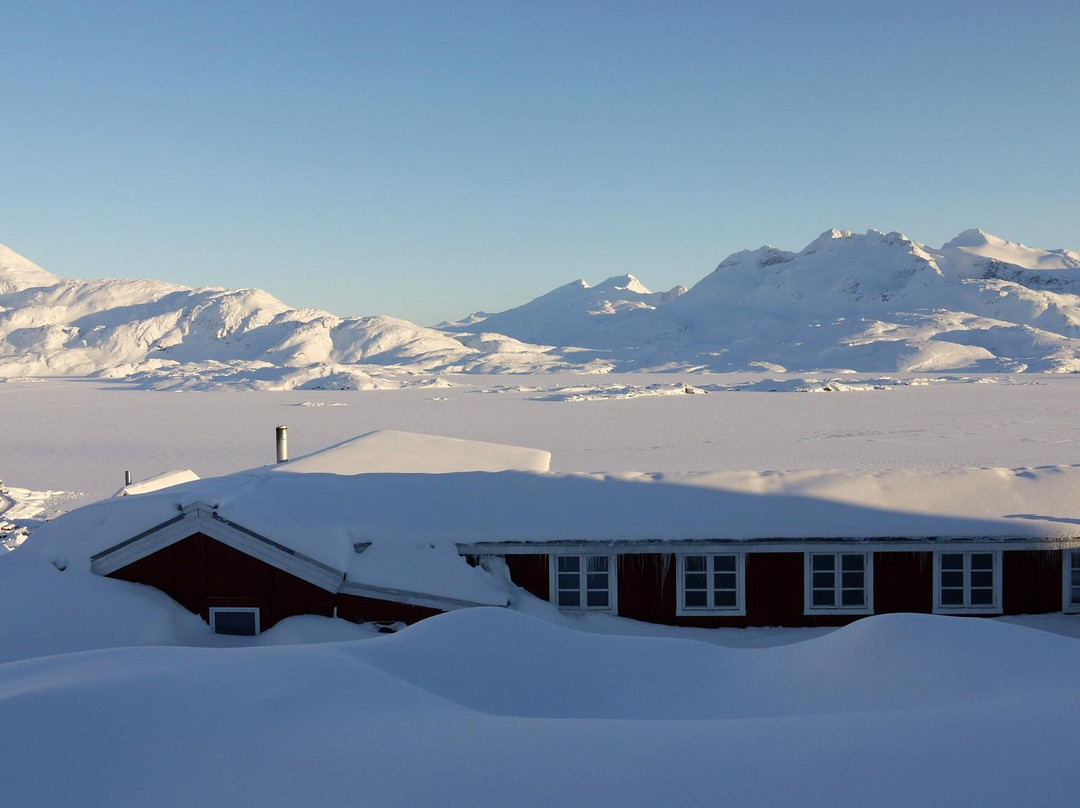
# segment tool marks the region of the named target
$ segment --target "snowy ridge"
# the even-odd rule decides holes
[[[769,246],[733,253],[693,287],[653,293],[632,275],[614,276],[593,287],[580,279],[500,314],[477,313],[432,329],[384,315],[342,318],[315,309],[293,309],[261,290],[193,289],[153,280],[83,281],[57,278],[6,248],[0,248],[0,378],[101,375],[129,379],[154,389],[208,389],[213,387],[375,389],[445,383],[438,374],[665,369],[808,371],[831,369],[865,372],[931,372],[960,369],[982,372],[1080,372],[1080,252],[1038,249],[969,229],[936,250],[896,232],[855,234],[833,228],[796,253]]]

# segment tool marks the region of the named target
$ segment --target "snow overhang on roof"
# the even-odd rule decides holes
[[[392,430],[378,430],[354,438],[294,460],[276,465],[275,470],[294,473],[320,473],[346,475],[374,473],[407,473],[430,474],[481,471],[494,472],[511,470],[545,472],[550,468],[551,453],[543,450],[493,443]]]

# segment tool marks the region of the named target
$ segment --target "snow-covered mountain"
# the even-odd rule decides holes
[[[584,368],[588,358],[566,363],[548,346],[529,345],[502,335],[482,333],[453,334],[385,316],[341,318],[316,309],[293,309],[262,290],[194,289],[152,280],[72,280],[53,276],[5,247],[0,249],[0,378],[103,375],[113,378],[133,378],[160,389],[237,385],[258,388],[376,388],[440,382],[421,375],[448,372],[513,372]]]
[[[194,289],[154,280],[76,280],[59,278],[0,245],[0,377],[92,375],[134,379],[156,388],[236,385],[257,388],[327,387],[366,388],[445,383],[432,374],[631,369],[789,370],[844,369],[870,372],[964,370],[1080,372],[1080,252],[1030,248],[972,229],[936,249],[894,233],[828,230],[796,254],[768,246],[731,255],[692,288],[653,293],[631,275],[615,276],[594,287],[579,279],[522,305],[496,314],[479,313],[432,329],[387,316],[341,318],[316,309],[293,309],[262,290]]]
[[[717,370],[764,368],[779,370],[849,369],[867,372],[937,370],[963,368],[982,371],[1080,371],[1080,253],[1062,250],[1045,251],[1009,242],[978,230],[968,230],[936,250],[897,233],[828,230],[796,254],[770,246],[734,253],[684,294],[671,294],[653,305],[608,309],[599,317],[593,300],[579,303],[575,320],[567,310],[568,286],[506,312],[451,325],[461,329],[491,328],[512,336],[563,346],[561,324],[574,321],[573,338],[579,346],[610,352],[623,368],[692,367]],[[538,326],[553,323],[551,331]]]

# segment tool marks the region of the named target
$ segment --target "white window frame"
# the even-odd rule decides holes
[[[714,551],[709,551],[681,553],[677,555],[677,593],[676,616],[698,616],[709,615],[732,616],[745,616],[745,552]],[[717,607],[712,605],[713,597],[712,577],[714,570],[714,560],[715,556],[734,556],[736,564],[735,570],[736,578],[736,605],[732,607]],[[703,556],[707,558],[706,572],[709,584],[707,589],[709,606],[703,607],[688,607],[685,603],[685,561],[688,556]]]
[[[983,548],[973,549],[969,548],[963,549],[944,549],[935,551],[933,576],[934,614],[1001,614],[1003,610],[1002,585],[1002,553],[1000,549]],[[951,605],[943,605],[941,601],[941,570],[942,556],[948,554],[964,555],[964,575],[963,594],[965,603],[961,606]],[[993,556],[993,603],[989,605],[970,605],[971,586],[970,582],[971,570],[971,555],[988,554]]]
[[[1071,600],[1071,577],[1072,561],[1074,557],[1080,558],[1080,549],[1068,549],[1063,551],[1063,558],[1062,565],[1063,569],[1062,588],[1062,612],[1068,614],[1075,614],[1080,613],[1080,602],[1073,603]]]
[[[873,570],[874,553],[867,551],[804,551],[804,615],[832,615],[855,614],[867,615],[874,613]],[[834,565],[836,605],[830,606],[813,606],[812,601],[812,556],[834,556]],[[842,557],[846,555],[863,556],[864,604],[856,606],[840,606],[842,586]]]
[[[254,613],[255,617],[255,631],[254,635],[229,635],[232,636],[254,636],[261,633],[261,616],[259,607],[209,607],[209,623],[212,631],[217,634],[216,619],[217,613],[221,612],[236,613]]]
[[[617,614],[617,555],[611,555],[604,553],[596,553],[582,552],[580,553],[563,553],[551,555],[549,565],[549,599],[560,611],[573,613],[596,612]],[[587,602],[587,589],[586,585],[587,561],[588,557],[606,557],[608,561],[608,573],[609,595],[607,607],[588,607]],[[579,591],[581,595],[579,607],[561,606],[558,601],[558,559],[563,557],[576,557],[580,559],[579,572]]]

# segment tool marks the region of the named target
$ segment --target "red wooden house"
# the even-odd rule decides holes
[[[1025,470],[979,469],[939,472],[670,475],[549,474],[546,453],[399,433],[376,433],[299,461],[95,504],[72,514],[88,512],[81,540],[94,573],[158,587],[222,632],[256,633],[293,614],[318,614],[360,621],[412,622],[437,612],[474,605],[512,605],[526,591],[568,612],[605,612],[654,623],[702,627],[839,625],[869,614],[904,612],[981,615],[1080,611],[1080,466]],[[424,454],[442,454],[437,474],[409,472],[405,456],[412,450],[421,468],[432,468]],[[392,471],[379,464],[381,453],[394,458]]]

